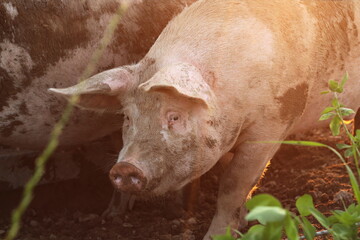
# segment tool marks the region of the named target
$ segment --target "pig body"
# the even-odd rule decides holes
[[[60,117],[66,102],[48,94],[47,89],[51,86],[64,87],[76,84],[98,44],[111,17],[116,11],[121,0],[110,0],[62,1],[58,2],[48,1],[22,1],[8,0],[0,3],[0,131],[0,145],[20,148],[34,149],[43,147],[47,141],[54,124]],[[112,41],[110,45],[106,50],[95,72],[99,72],[113,67],[139,61],[147,52],[170,19],[181,11],[187,4],[191,4],[193,0],[158,1],[150,0],[134,1],[124,15]],[[120,128],[122,116],[106,113],[85,112],[76,109],[61,138],[61,145],[73,145],[96,139]]]
[[[161,195],[166,192],[178,190],[187,183],[208,171],[221,157],[230,152],[233,156],[220,183],[217,210],[204,240],[215,234],[224,233],[226,227],[239,228],[243,205],[249,193],[260,177],[269,160],[279,148],[279,144],[250,143],[254,141],[280,141],[290,134],[314,128],[326,123],[318,121],[322,110],[330,103],[331,95],[320,95],[321,91],[327,90],[328,79],[340,79],[347,70],[350,78],[340,99],[343,104],[355,110],[360,107],[360,43],[358,33],[360,25],[360,3],[356,1],[289,1],[277,0],[264,2],[259,0],[201,0],[192,5],[169,23],[145,57],[137,64],[113,69],[99,74],[85,81],[83,87],[75,86],[65,89],[52,89],[53,91],[66,96],[76,93],[82,96],[79,105],[90,108],[97,108],[96,101],[91,101],[106,94],[110,107],[123,112],[125,116],[123,131],[124,146],[119,155],[118,160],[110,172],[110,178],[117,189],[135,194]]]

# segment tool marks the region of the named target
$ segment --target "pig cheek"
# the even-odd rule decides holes
[[[167,141],[162,144],[163,148],[162,151],[162,159],[151,165],[152,171],[152,175],[154,176],[149,184],[149,190],[153,192],[156,195],[160,195],[165,193],[169,191],[175,190],[179,187],[179,183],[184,179],[183,175],[183,171],[186,167],[184,164],[183,159],[178,159],[185,157],[181,153],[179,149],[179,143],[168,133],[170,132],[163,132],[170,135],[164,135],[163,141]]]

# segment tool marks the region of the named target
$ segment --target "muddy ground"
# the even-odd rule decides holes
[[[21,231],[17,239],[26,240],[50,239],[73,240],[94,240],[157,239],[161,240],[174,239],[200,239],[205,234],[215,210],[217,183],[222,170],[221,166],[217,166],[201,178],[201,189],[198,195],[196,207],[191,204],[192,212],[170,207],[174,201],[173,197],[135,202],[134,209],[120,217],[110,219],[102,218],[101,214],[106,208],[112,194],[112,187],[106,175],[95,170],[81,179],[38,187],[35,194],[35,198],[31,207],[25,215]],[[295,198],[309,192],[313,196],[317,208],[324,213],[329,213],[330,210],[343,209],[342,196],[347,205],[354,201],[352,196],[351,189],[344,167],[332,153],[325,149],[300,147],[284,145],[273,159],[255,194],[262,193],[269,193],[280,199],[285,207],[295,212]],[[9,213],[19,201],[20,191],[0,192],[0,240],[4,235],[9,226]],[[344,137],[332,137],[327,130],[315,130],[300,137],[301,139],[312,140],[332,145],[344,141]]]

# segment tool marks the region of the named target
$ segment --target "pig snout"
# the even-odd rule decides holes
[[[125,162],[121,162],[115,164],[110,171],[109,176],[111,180],[111,181],[115,188],[121,191],[133,193],[139,192],[145,188],[147,181],[147,180],[142,171],[138,168],[132,164]]]

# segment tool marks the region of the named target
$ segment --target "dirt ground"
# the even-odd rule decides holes
[[[173,197],[136,201],[134,209],[120,217],[110,219],[102,218],[101,214],[106,208],[112,194],[112,188],[106,175],[95,172],[81,179],[38,187],[35,194],[35,198],[31,207],[25,215],[21,231],[17,239],[26,240],[50,239],[73,240],[96,240],[157,239],[161,240],[200,239],[205,234],[215,210],[217,183],[222,171],[221,167],[217,166],[201,178],[201,187],[196,206],[192,212],[173,208]],[[295,199],[299,196],[308,193],[312,195],[319,210],[326,214],[331,210],[343,209],[342,197],[347,205],[354,201],[352,195],[350,184],[344,167],[336,156],[326,149],[311,148],[283,145],[272,161],[255,194],[262,193],[269,193],[280,199],[285,207],[295,212]],[[0,193],[0,239],[4,236],[9,226],[10,212],[18,202],[21,192],[17,191]],[[343,138],[331,136],[327,130],[316,130],[300,137],[301,139],[312,140],[332,145],[336,143],[343,142]]]

